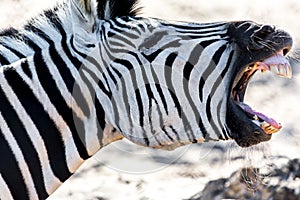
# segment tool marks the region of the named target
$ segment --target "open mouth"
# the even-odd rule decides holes
[[[252,63],[245,67],[243,71],[239,73],[234,83],[232,91],[232,96],[235,103],[243,110],[246,115],[251,121],[262,129],[266,134],[270,135],[279,131],[282,127],[282,125],[272,118],[260,112],[258,112],[251,108],[250,106],[243,102],[246,89],[249,82],[252,76],[258,71],[264,72],[268,71],[272,72],[281,77],[290,78],[292,77],[292,70],[289,62],[285,56],[289,51],[291,49],[282,49],[266,59],[257,61]]]

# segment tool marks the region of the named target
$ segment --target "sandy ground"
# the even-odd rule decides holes
[[[267,168],[269,164],[280,165],[293,158],[300,158],[300,131],[298,125],[300,117],[300,108],[298,103],[300,98],[300,81],[299,66],[294,64],[294,76],[292,80],[288,80],[276,77],[268,73],[264,75],[258,74],[250,84],[250,88],[247,95],[247,101],[251,106],[272,116],[284,125],[284,129],[273,137],[272,141],[266,144],[258,146],[249,150],[243,150],[239,148],[232,142],[225,142],[186,146],[171,152],[147,149],[137,146],[126,141],[117,142],[103,149],[93,158],[86,162],[74,176],[70,179],[53,195],[48,199],[52,200],[65,199],[106,199],[117,200],[121,199],[138,200],[151,200],[170,199],[175,200],[186,199],[201,191],[209,180],[228,176],[235,170],[250,164],[255,166]],[[250,0],[239,1],[235,0],[211,0],[207,1],[201,0],[143,0],[144,12],[143,16],[148,16],[173,20],[204,22],[242,20],[252,20],[261,23],[273,24],[291,33],[295,39],[295,47],[291,55],[297,55],[300,25],[298,21],[300,13],[300,2],[296,0]],[[9,25],[18,26],[42,9],[53,5],[56,1],[20,0],[1,0],[0,5],[1,16],[0,21],[0,27],[5,27]]]

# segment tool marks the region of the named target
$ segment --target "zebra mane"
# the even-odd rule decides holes
[[[11,47],[18,46],[23,55],[19,55],[20,58],[26,57],[38,51],[37,49],[32,49],[32,47],[38,45],[42,49],[49,45],[49,44],[41,40],[40,36],[53,40],[56,38],[62,37],[58,34],[60,27],[68,34],[72,33],[72,12],[71,14],[69,5],[72,1],[81,3],[85,12],[92,12],[91,10],[95,11],[94,15],[100,20],[107,20],[124,16],[135,16],[139,13],[141,9],[138,5],[139,1],[137,0],[66,0],[62,2],[58,2],[54,8],[46,10],[37,16],[28,21],[19,29],[11,27],[0,31],[0,65],[9,64],[12,62],[17,60],[17,58],[12,59],[8,62],[5,63],[1,58],[1,54],[8,54],[4,52]],[[34,41],[37,45],[31,45]]]
[[[97,9],[98,17],[101,19],[109,19],[124,16],[135,16],[140,13],[141,7],[138,6],[139,2],[138,0],[97,0]]]

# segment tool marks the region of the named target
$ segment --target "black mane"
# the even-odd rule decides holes
[[[100,19],[104,19],[105,17],[105,11],[107,3],[109,3],[110,13],[111,14],[109,18],[113,18],[125,16],[135,16],[140,13],[141,7],[138,6],[139,2],[139,0],[97,0],[98,4],[97,13],[98,11],[98,16]]]

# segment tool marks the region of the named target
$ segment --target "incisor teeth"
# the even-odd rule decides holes
[[[286,72],[287,72],[287,76],[286,77],[288,78],[292,78],[292,69],[290,65],[289,64],[285,64]]]
[[[270,71],[276,74],[279,74],[279,71],[276,65],[270,65]]]
[[[267,134],[271,134],[275,133],[279,131],[280,130],[272,126],[266,122],[262,122],[264,123],[261,123],[261,127],[265,132]]]
[[[279,64],[277,67],[279,72],[279,75],[284,76],[286,76],[286,70],[283,64]]]
[[[280,64],[278,65],[270,65],[270,71],[282,77],[288,78],[292,78],[292,70],[290,65],[288,64]]]

